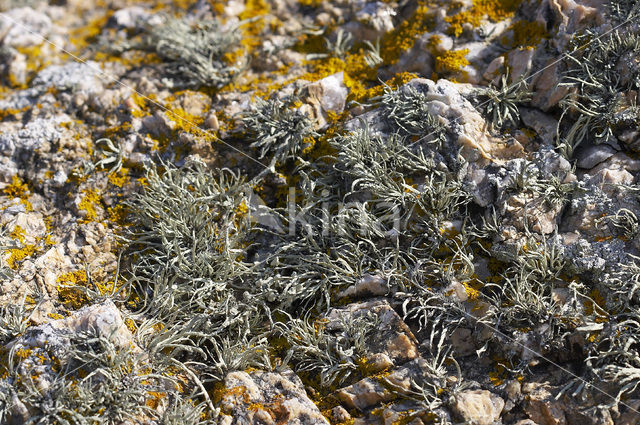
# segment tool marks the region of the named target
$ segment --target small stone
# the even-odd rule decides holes
[[[614,155],[616,152],[613,148],[605,144],[596,145],[587,147],[582,149],[578,149],[574,156],[577,160],[576,165],[581,168],[590,169],[603,162]]]
[[[211,130],[216,131],[219,129],[219,122],[217,116],[213,113],[208,115],[205,119],[203,123],[205,127],[206,128]]]
[[[315,119],[319,128],[326,126],[328,118],[328,113],[341,114],[344,110],[347,96],[349,91],[344,82],[344,72],[339,72],[307,85],[304,89],[306,95],[301,96],[306,108],[301,112],[305,112],[313,119]]]
[[[505,388],[506,393],[509,400],[514,401],[518,400],[521,394],[521,383],[516,380],[512,380],[507,383],[507,384]]]
[[[558,122],[552,117],[538,110],[522,107],[520,110],[522,121],[528,127],[533,129],[546,145],[551,146],[555,146],[555,140],[557,133],[557,126]]]
[[[456,328],[452,333],[450,337],[451,344],[455,353],[459,356],[464,357],[475,353],[476,349],[473,339],[471,330],[466,328]]]
[[[462,420],[471,425],[491,425],[498,420],[505,405],[504,400],[495,394],[485,390],[471,390],[464,391],[457,395],[452,406],[454,413],[459,416]]]
[[[387,294],[389,290],[389,287],[386,280],[382,276],[366,274],[354,285],[349,287],[337,295],[339,299],[347,297],[360,297],[368,295],[379,296]]]
[[[351,419],[352,418],[351,416],[345,408],[341,406],[336,406],[338,407],[334,407],[331,411],[331,418],[332,418],[334,422],[339,423],[345,422]]]
[[[112,16],[112,21],[119,27],[130,29],[141,28],[151,15],[149,11],[142,7],[138,6],[132,6],[115,11]]]

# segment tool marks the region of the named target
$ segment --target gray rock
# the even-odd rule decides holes
[[[139,6],[131,6],[115,11],[111,18],[118,27],[130,29],[140,29],[147,25],[157,25],[161,24],[162,20],[159,16],[155,16],[148,10]]]
[[[37,118],[30,121],[21,128],[13,130],[5,130],[0,133],[0,151],[4,156],[13,157],[18,151],[32,151],[46,143],[50,143],[56,141],[62,136],[62,132],[59,126],[61,122],[68,122],[72,120],[66,115],[59,115],[49,119]]]
[[[79,63],[74,61],[63,65],[51,65],[39,72],[31,85],[43,91],[49,88],[55,88],[62,91],[69,90],[73,92],[82,91],[91,94],[100,93],[103,89],[102,79],[107,78],[102,76],[100,64],[92,61],[88,61],[84,63]]]
[[[616,152],[613,148],[605,144],[596,145],[577,149],[575,153],[576,165],[581,168],[590,169],[603,162],[614,155]]]
[[[522,120],[525,125],[533,129],[546,145],[551,146],[555,146],[555,140],[557,133],[557,120],[550,116],[538,110],[521,107],[520,110]]]

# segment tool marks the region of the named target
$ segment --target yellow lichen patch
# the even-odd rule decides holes
[[[117,187],[121,188],[122,187],[129,182],[130,179],[128,174],[130,169],[123,167],[116,173],[111,173],[107,176],[110,183]]]
[[[343,72],[345,85],[349,88],[348,100],[361,100],[368,95],[367,83],[376,81],[377,72],[375,68],[369,67],[365,60],[365,52],[361,49],[356,53],[346,55],[344,59],[333,57],[308,62],[314,70],[301,76],[300,78],[309,81],[316,81],[339,72]]]
[[[166,397],[166,393],[162,392],[148,391],[147,393],[149,396],[146,401],[146,406],[152,409],[157,409],[161,402],[162,398]]]
[[[451,16],[446,17],[444,20],[450,24],[449,33],[456,36],[462,34],[464,24],[470,24],[473,28],[477,27],[481,24],[482,20],[486,18],[494,22],[497,22],[513,16],[519,5],[522,0],[473,0],[473,4],[470,9],[457,13]]]
[[[16,248],[8,249],[6,253],[10,254],[6,260],[7,264],[11,269],[16,270],[18,269],[21,262],[27,258],[32,256],[36,251],[36,244],[24,244],[26,231],[19,226],[17,224],[11,232],[9,236],[21,244],[22,248]]]
[[[76,28],[70,30],[69,35],[69,41],[79,50],[86,48],[102,31],[102,30],[113,13],[113,11],[109,10],[103,15],[92,19],[84,26]]]
[[[20,348],[15,351],[15,357],[19,358],[19,359],[23,360],[27,358],[31,355],[32,349]]]
[[[107,212],[109,221],[118,225],[123,226],[127,224],[125,219],[127,215],[127,210],[123,204],[118,204],[114,206],[107,208]]]
[[[88,189],[83,192],[83,196],[81,200],[78,205],[79,209],[85,211],[85,217],[80,222],[84,223],[96,220],[98,213],[97,206],[100,205],[101,197],[98,193],[96,189]]]
[[[66,306],[71,309],[76,310],[87,304],[89,300],[85,292],[81,288],[87,286],[88,282],[87,274],[85,270],[77,270],[59,276],[57,280],[57,288],[59,300]]]
[[[435,69],[436,73],[448,74],[458,72],[465,66],[469,65],[469,61],[466,59],[466,55],[469,53],[469,49],[462,49],[455,51],[446,51],[440,54],[435,57]]]
[[[130,318],[126,318],[124,321],[126,327],[128,328],[131,333],[135,333],[137,331],[137,327],[134,321]]]
[[[241,43],[250,55],[262,42],[261,38],[259,36],[263,29],[265,24],[264,19],[268,14],[270,10],[269,6],[265,0],[245,0],[245,10],[238,16],[242,20],[260,18],[256,21],[253,21],[243,26],[243,32],[244,36]]]
[[[507,30],[508,31],[507,35],[503,36],[501,40],[504,45],[513,48],[519,47],[532,48],[538,45],[541,41],[549,36],[544,25],[539,22],[533,22],[522,20],[512,24]],[[510,33],[511,37],[508,36]]]
[[[380,55],[386,65],[390,65],[396,62],[402,54],[413,46],[418,36],[428,31],[433,24],[432,19],[428,14],[428,8],[425,1],[419,1],[417,8],[411,17],[403,22],[393,31],[387,34],[382,38]]]
[[[8,117],[13,117],[22,113],[26,111],[31,107],[27,106],[26,107],[19,109],[8,108],[0,110],[0,121],[2,121]]]
[[[476,300],[479,298],[480,294],[480,290],[482,287],[482,285],[480,281],[476,279],[476,280],[464,282],[462,283],[469,300]]]
[[[298,0],[298,3],[303,6],[314,7],[318,7],[322,4],[323,0]]]
[[[141,95],[136,92],[131,94],[130,99],[132,104],[132,108],[130,109],[131,115],[135,118],[141,118],[148,115],[147,110],[147,101],[144,96]],[[148,96],[146,97],[153,100],[154,99]]]
[[[59,53],[56,49],[52,49],[47,43],[38,45],[25,47],[17,47],[18,52],[24,55],[28,58],[26,67],[27,75],[27,83],[32,78],[40,71],[53,63],[52,59]],[[28,85],[14,79],[10,73],[9,82],[14,88],[27,88]]]
[[[494,386],[498,386],[502,385],[507,377],[507,373],[510,368],[506,359],[494,357],[495,364],[494,366],[496,370],[489,372],[489,380]]]
[[[603,323],[608,320],[606,316],[609,314],[605,311],[606,301],[598,289],[593,289],[589,294],[589,298],[584,303],[584,307],[586,315],[596,315],[595,322],[599,323]]]
[[[21,203],[25,206],[26,211],[32,211],[33,208],[31,204],[28,199],[30,191],[28,185],[21,180],[17,175],[12,178],[12,183],[5,187],[2,191],[8,196],[14,198],[19,198]]]

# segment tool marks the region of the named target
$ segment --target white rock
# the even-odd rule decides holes
[[[52,26],[51,20],[46,14],[36,11],[29,7],[13,9],[0,15],[0,34],[5,34],[3,43],[5,46],[18,47],[26,47],[38,45],[44,43],[43,37],[48,38],[50,34]]]
[[[224,389],[218,405],[222,410],[234,419],[232,422],[224,422],[228,416],[221,418],[218,424],[233,423],[274,425],[287,423],[293,425],[328,425],[328,422],[320,412],[317,406],[309,399],[299,378],[290,369],[279,373],[258,371],[244,372],[240,371],[229,373],[224,380]]]
[[[467,390],[456,395],[452,408],[457,415],[468,424],[473,425],[491,425],[499,419],[505,404],[503,399],[495,394],[485,390]]]
[[[388,293],[389,289],[386,279],[378,275],[365,274],[355,285],[349,287],[338,294],[339,299],[347,297],[359,297],[365,295],[381,296]]]
[[[117,26],[130,29],[138,28],[144,25],[149,20],[151,13],[145,8],[138,6],[133,6],[121,9],[113,13],[112,18]]]

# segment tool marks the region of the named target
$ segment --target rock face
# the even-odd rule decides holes
[[[166,1],[0,0],[0,423],[221,424],[427,425],[431,424],[610,425],[639,423],[640,293],[640,10],[638,1],[570,0],[471,0],[428,2],[420,0],[186,0]]]
[[[246,424],[259,424],[272,425],[285,423],[295,425],[328,425],[329,423],[316,406],[307,396],[301,381],[291,370],[285,372],[277,373],[257,371],[245,372],[231,372],[224,380],[222,389],[217,390],[220,395],[218,405],[222,413],[218,421],[219,425]]]

